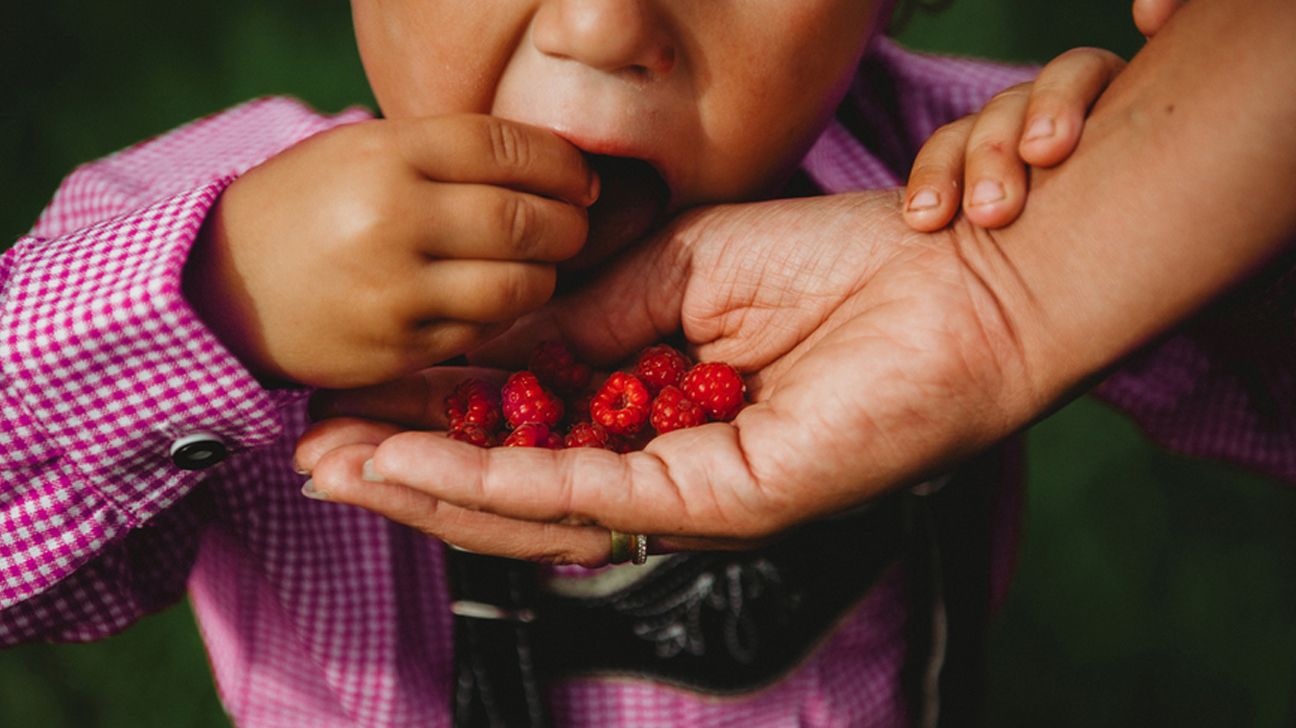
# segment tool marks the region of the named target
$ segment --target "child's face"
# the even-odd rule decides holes
[[[662,212],[702,203],[749,199],[771,192],[785,177],[811,143],[845,91],[878,17],[879,0],[415,0],[352,0],[359,49],[375,96],[388,119],[466,112],[487,113],[551,129],[590,154],[645,160],[651,167],[594,158],[604,182],[604,204],[645,210],[620,212],[619,227],[641,228]],[[597,210],[591,210],[591,227],[598,230]]]

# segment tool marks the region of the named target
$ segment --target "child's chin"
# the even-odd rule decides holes
[[[622,157],[590,156],[590,162],[599,175],[601,188],[599,199],[589,208],[589,231],[586,245],[576,256],[560,264],[560,283],[581,279],[581,274],[605,261],[622,249],[645,237],[659,224],[669,202],[670,192],[663,178],[652,165],[642,160]]]

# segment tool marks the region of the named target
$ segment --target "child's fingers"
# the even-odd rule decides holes
[[[1186,0],[1134,0],[1132,9],[1135,25],[1143,35],[1150,38],[1155,35],[1184,4]]]
[[[560,199],[582,206],[590,205],[597,196],[597,178],[581,153],[575,146],[547,130],[491,116],[464,114],[394,122],[396,142],[404,159],[431,180],[500,185]]]
[[[536,309],[548,301],[554,292],[557,271],[551,265],[510,261],[490,261],[449,259],[436,261],[423,267],[416,275],[411,297],[409,314],[419,319],[428,320],[454,319],[467,322],[488,323],[510,322],[520,316]]]
[[[977,116],[968,140],[963,198],[964,214],[974,223],[987,229],[1008,225],[1020,212],[1025,199],[1026,177],[1025,168],[1017,153],[1025,110],[1028,102],[1030,84],[1021,84],[1001,92],[994,97]]]
[[[561,201],[491,185],[431,183],[424,188],[427,192],[413,206],[424,236],[421,248],[427,255],[439,258],[465,258],[551,262],[560,262],[578,253],[585,243],[588,227],[585,209]]]
[[[1069,156],[1078,142],[1089,109],[1115,76],[1125,67],[1125,61],[1110,51],[1096,48],[1075,48],[1057,57],[1043,68],[1033,85],[1025,115],[1025,128],[1018,149],[1021,159],[1032,165],[1044,167],[1058,164]]]
[[[966,117],[941,127],[926,141],[916,156],[907,184],[903,217],[910,227],[923,232],[929,232],[942,228],[952,220],[959,207],[967,144],[974,122],[973,117]]]

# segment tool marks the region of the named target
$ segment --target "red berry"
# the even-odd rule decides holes
[[[609,449],[609,435],[605,428],[596,423],[588,422],[579,422],[571,427],[564,441],[566,448],[587,447],[605,449]]]
[[[561,449],[563,445],[561,436],[555,432],[551,432],[548,426],[537,423],[527,423],[519,426],[501,443],[505,447],[542,447],[552,449]]]
[[[648,418],[651,404],[651,397],[645,385],[634,375],[622,372],[615,372],[607,380],[591,401],[590,410],[592,421],[602,425],[609,433],[630,435],[638,432]]]
[[[501,391],[502,411],[510,426],[516,428],[527,423],[537,423],[551,428],[561,419],[563,412],[563,404],[561,400],[543,388],[535,375],[528,371],[519,371],[510,376]]]
[[[556,341],[547,341],[540,344],[533,352],[529,364],[530,371],[534,372],[543,384],[560,392],[573,392],[581,390],[588,385],[592,375],[592,369],[586,364],[579,362],[563,343]]]
[[[732,419],[744,404],[745,385],[737,371],[731,365],[721,362],[704,362],[696,365],[685,374],[680,386],[685,396],[700,405],[712,420],[726,421]]]
[[[502,420],[500,408],[500,396],[498,388],[483,380],[474,378],[466,380],[457,386],[453,393],[445,397],[445,411],[451,430],[466,424],[478,425],[488,433],[497,431]]]
[[[479,425],[471,424],[463,424],[458,427],[452,429],[446,434],[449,438],[482,447],[494,447],[495,439],[492,434]]]
[[[653,401],[650,422],[659,435],[672,431],[701,425],[707,423],[707,414],[701,406],[686,397],[678,387],[666,386]]]
[[[673,347],[665,344],[659,344],[644,349],[639,355],[633,373],[641,379],[653,395],[658,394],[664,387],[673,385],[678,386],[683,376],[692,364],[688,357]]]

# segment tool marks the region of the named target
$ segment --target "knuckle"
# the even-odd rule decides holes
[[[530,166],[533,152],[529,138],[519,127],[501,120],[487,117],[485,128],[494,162],[503,168],[524,170]]]
[[[911,185],[920,182],[929,182],[933,180],[940,180],[954,175],[954,169],[952,164],[948,163],[937,163],[931,160],[928,160],[914,166],[911,172],[910,177]]]
[[[325,133],[331,135],[348,152],[363,160],[386,160],[399,151],[398,134],[394,133],[394,128],[391,123],[380,120],[370,120],[342,126]]]
[[[555,280],[553,267],[533,265],[510,266],[510,271],[503,279],[501,295],[505,311],[510,313],[529,310],[543,303],[549,296],[552,291]]]
[[[929,147],[932,142],[943,143],[953,143],[968,136],[972,127],[974,117],[966,116],[941,126],[930,136]]]
[[[999,105],[1008,102],[1016,101],[1029,94],[1033,86],[1033,82],[1024,82],[1004,89],[993,95],[986,105],[988,107]]]
[[[1008,154],[1011,146],[1008,141],[998,136],[989,136],[984,138],[978,139],[969,145],[968,152],[968,158],[991,158],[1002,157]]]
[[[539,225],[537,210],[524,196],[515,193],[505,194],[501,204],[501,216],[503,229],[507,231],[507,238],[516,253],[525,254],[530,252],[536,239]]]
[[[1105,49],[1094,47],[1082,46],[1069,49],[1058,56],[1054,62],[1073,61],[1079,61],[1088,63],[1095,62],[1107,63],[1114,59],[1120,58],[1114,53]]]

